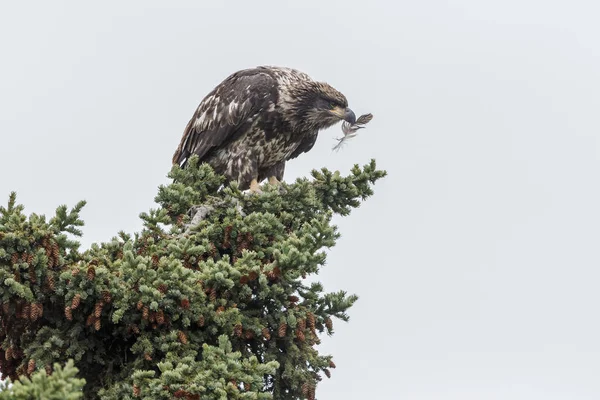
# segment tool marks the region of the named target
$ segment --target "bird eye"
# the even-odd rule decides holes
[[[336,108],[336,104],[332,102],[332,103],[329,104],[329,108],[333,110],[334,109]]]

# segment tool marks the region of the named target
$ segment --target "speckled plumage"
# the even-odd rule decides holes
[[[305,73],[289,68],[263,66],[239,71],[229,76],[215,88],[202,100],[185,129],[179,145],[173,157],[173,163],[184,166],[190,156],[197,154],[202,162],[207,162],[220,174],[231,180],[237,181],[242,190],[247,189],[254,178],[259,182],[270,177],[282,180],[286,162],[313,148],[319,130],[329,127],[343,119],[353,123],[355,119],[354,113],[349,109],[345,96],[326,83],[314,81]]]

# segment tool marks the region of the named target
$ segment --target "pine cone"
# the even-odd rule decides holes
[[[308,312],[307,315],[307,319],[309,328],[314,332],[316,323],[314,315],[312,313]]]
[[[292,295],[288,297],[288,300],[293,303],[295,303],[299,301],[299,297],[294,295]]]
[[[50,290],[55,291],[55,279],[53,275],[52,274],[48,274],[46,277],[47,282],[50,289]]]
[[[310,384],[308,382],[304,382],[301,388],[302,392],[302,393],[304,396],[308,396],[309,394],[310,388]]]
[[[13,356],[13,350],[12,346],[8,348],[7,348],[5,352],[5,358],[8,362]]]
[[[152,357],[151,357],[150,353],[147,353],[147,351],[144,355],[145,360],[150,361],[152,361]]]
[[[329,367],[335,369],[336,367],[335,363],[331,360],[329,362]]]
[[[154,254],[155,255],[152,255],[151,259],[152,261],[152,265],[155,267],[157,267],[159,263],[159,259],[158,255]]]
[[[178,331],[178,337],[180,342],[185,345],[186,343],[187,345],[188,341],[187,337],[183,331]]]
[[[325,320],[325,324],[328,330],[331,331],[333,328],[332,320],[328,317]]]
[[[14,265],[18,263],[20,258],[19,254],[15,252],[15,253],[12,254],[11,260],[11,264]]]
[[[45,371],[48,377],[49,376],[52,374],[52,366],[49,364],[48,363],[45,367]]]
[[[216,310],[216,314],[220,314],[225,311],[225,307],[223,306],[219,306]]]
[[[139,300],[137,304],[137,310],[141,310],[143,306],[143,304],[141,300]]]
[[[70,306],[66,306],[64,312],[65,310],[65,316],[67,319],[67,320],[71,321],[73,318],[72,314],[72,310]]]
[[[112,297],[109,291],[103,291],[102,294],[103,299],[106,304],[107,304],[111,303],[112,299]]]
[[[163,310],[159,310],[156,317],[156,322],[161,325],[164,324],[165,320],[165,318]]]
[[[140,387],[134,384],[133,387],[133,396],[135,397],[139,397],[141,393],[141,391]]]
[[[215,301],[217,296],[217,292],[215,288],[212,288],[210,292],[210,301],[213,302]]]
[[[248,275],[250,281],[256,280],[258,277],[258,273],[254,271],[251,271]]]
[[[102,313],[102,310],[104,306],[104,302],[101,300],[95,304],[94,313],[94,314],[96,318],[100,318]]]
[[[34,359],[30,359],[28,363],[27,372],[28,375],[30,375],[35,371],[36,363]]]
[[[31,312],[31,317],[32,321],[34,321],[43,316],[43,305],[40,303],[35,303],[32,305]]]
[[[262,330],[262,334],[263,336],[266,340],[270,340],[271,336],[269,329],[266,327],[265,326]]]
[[[253,337],[254,339],[254,332],[250,330],[246,330],[245,333],[245,338],[248,340],[252,339]]]
[[[74,310],[78,308],[80,304],[81,298],[81,296],[78,292],[73,298],[72,300],[71,307]]]
[[[308,400],[315,400],[315,386],[311,386],[309,392],[308,397],[307,395]]]
[[[329,378],[331,378],[331,372],[327,369],[322,370],[324,371],[325,375]]]
[[[89,314],[86,320],[86,326],[90,326],[91,325],[95,322],[95,318],[93,314]]]
[[[187,298],[183,298],[185,299],[182,299],[180,304],[183,309],[189,309],[190,302]]]
[[[96,272],[94,267],[92,266],[90,266],[87,271],[87,279],[90,280],[94,280],[95,276],[96,276]]]
[[[284,322],[282,322],[279,327],[278,331],[279,337],[284,337],[286,334],[287,328],[287,324]]]
[[[22,313],[22,318],[27,319],[29,319],[31,314],[31,305],[28,303],[27,303],[23,306]]]
[[[200,315],[198,319],[198,325],[201,327],[203,327],[205,323],[205,319],[203,315]]]
[[[34,267],[31,265],[29,268],[29,279],[32,284],[35,284],[36,282],[36,276]]]
[[[165,294],[167,291],[167,286],[164,284],[160,284],[158,287],[158,291],[163,294]]]
[[[94,328],[96,331],[100,330],[101,326],[101,321],[100,319],[96,319],[94,323]]]
[[[144,306],[142,312],[142,318],[145,320],[147,320],[149,316],[149,308],[146,306]]]
[[[234,334],[238,337],[241,337],[242,333],[242,325],[243,324],[239,323],[234,326],[234,331],[233,329]]]
[[[59,251],[59,247],[57,243],[55,241],[52,246],[52,255],[54,259],[56,265],[58,265],[59,261],[59,257],[60,255]]]
[[[224,250],[225,249],[229,248],[231,246],[230,242],[230,238],[231,232],[233,227],[230,225],[226,227],[224,231],[224,237],[222,246]]]
[[[305,336],[303,332],[301,330],[297,329],[296,332],[296,338],[302,342],[306,341],[305,340]]]
[[[251,389],[251,383],[249,382],[243,382],[243,386],[245,391],[250,391]]]
[[[299,329],[303,331],[306,329],[306,320],[304,319],[299,319],[297,324],[298,328]]]

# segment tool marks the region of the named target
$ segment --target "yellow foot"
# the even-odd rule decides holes
[[[268,182],[269,180],[269,184],[274,185],[279,185],[280,183],[276,177],[275,176],[271,176],[270,178],[269,176]]]
[[[253,179],[250,184],[250,191],[253,193],[260,193],[262,192],[257,181],[257,179]]]

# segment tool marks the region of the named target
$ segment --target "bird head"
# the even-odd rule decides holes
[[[329,127],[341,121],[346,121],[351,124],[356,123],[356,118],[355,114],[348,106],[348,102],[345,96],[340,92],[325,82],[303,81],[298,83],[293,89],[290,104],[293,113],[288,114],[294,125],[301,128],[315,130],[321,130]]]

